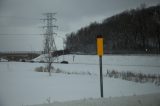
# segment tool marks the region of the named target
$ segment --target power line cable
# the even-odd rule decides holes
[[[41,20],[39,18],[35,18],[34,16],[34,18],[30,17],[18,16],[0,16],[0,19],[4,18],[7,19],[17,20],[21,19],[30,20]]]
[[[1,35],[8,35],[6,36],[11,35],[42,35],[40,34],[0,34]]]
[[[1,38],[10,39],[18,39],[16,38],[20,39],[33,38],[35,38],[40,37],[38,38],[44,37],[40,34],[0,34],[0,38],[3,39]]]

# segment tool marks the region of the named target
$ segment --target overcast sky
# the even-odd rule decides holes
[[[76,31],[82,27],[84,27],[95,21],[100,22],[106,18],[123,11],[128,9],[132,9],[137,7],[141,5],[140,4],[144,3],[148,6],[160,4],[160,0],[0,0],[0,51],[28,51],[32,50],[36,51],[39,50],[43,50],[43,34],[44,30],[40,27],[44,25],[43,20],[39,20],[44,18],[43,13],[51,12],[52,13],[56,12],[57,13],[55,17],[57,18],[57,22],[55,24],[59,26],[58,30],[54,30],[58,35],[56,38],[55,36],[57,48],[62,50],[63,46],[63,42],[62,38],[65,38],[66,33],[71,33],[72,31]],[[35,34],[36,35],[31,35],[31,34]]]

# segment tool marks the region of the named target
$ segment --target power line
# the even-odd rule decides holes
[[[43,35],[41,34],[0,34],[1,35],[19,35],[17,36],[22,35]]]
[[[39,37],[42,37],[42,35],[40,34],[0,34],[0,38],[30,38],[37,37],[35,38]]]
[[[12,34],[7,34],[3,35],[5,34],[1,35],[0,33],[0,39],[29,39],[38,38],[36,37],[41,38],[42,38],[42,35],[40,34],[34,34],[36,35],[32,34],[28,35],[29,34],[20,34],[18,35],[14,34],[16,35]],[[26,37],[26,35],[27,35],[27,36]]]
[[[3,18],[8,19],[17,20],[21,19],[28,20],[39,20],[39,18],[34,18],[36,17],[32,18],[34,17],[29,17],[17,16],[0,16],[1,20]]]
[[[42,37],[44,35],[48,35],[46,34],[10,34],[12,33],[8,34],[2,34],[4,33],[0,34],[0,37]],[[56,34],[58,33],[52,33],[56,36],[53,37],[61,38],[65,39],[61,36],[59,35]]]

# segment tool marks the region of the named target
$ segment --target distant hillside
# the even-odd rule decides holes
[[[119,14],[118,14],[106,19],[101,23],[99,23],[95,22],[90,24],[89,26],[82,28],[76,32],[72,32],[71,34],[67,34],[66,44],[66,48],[74,52],[92,53],[96,53],[96,36],[101,34],[104,38],[104,49],[105,53],[160,53],[160,5],[156,6],[154,6],[146,8],[142,7],[137,9],[127,10]]]

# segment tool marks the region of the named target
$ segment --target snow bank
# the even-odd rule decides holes
[[[86,99],[73,101],[65,102],[56,102],[49,104],[31,105],[34,106],[160,106],[160,93],[156,94],[150,94],[138,96],[135,95],[133,96],[116,97],[103,98],[99,99]]]
[[[1,58],[0,57],[0,62],[8,62],[8,60]]]

